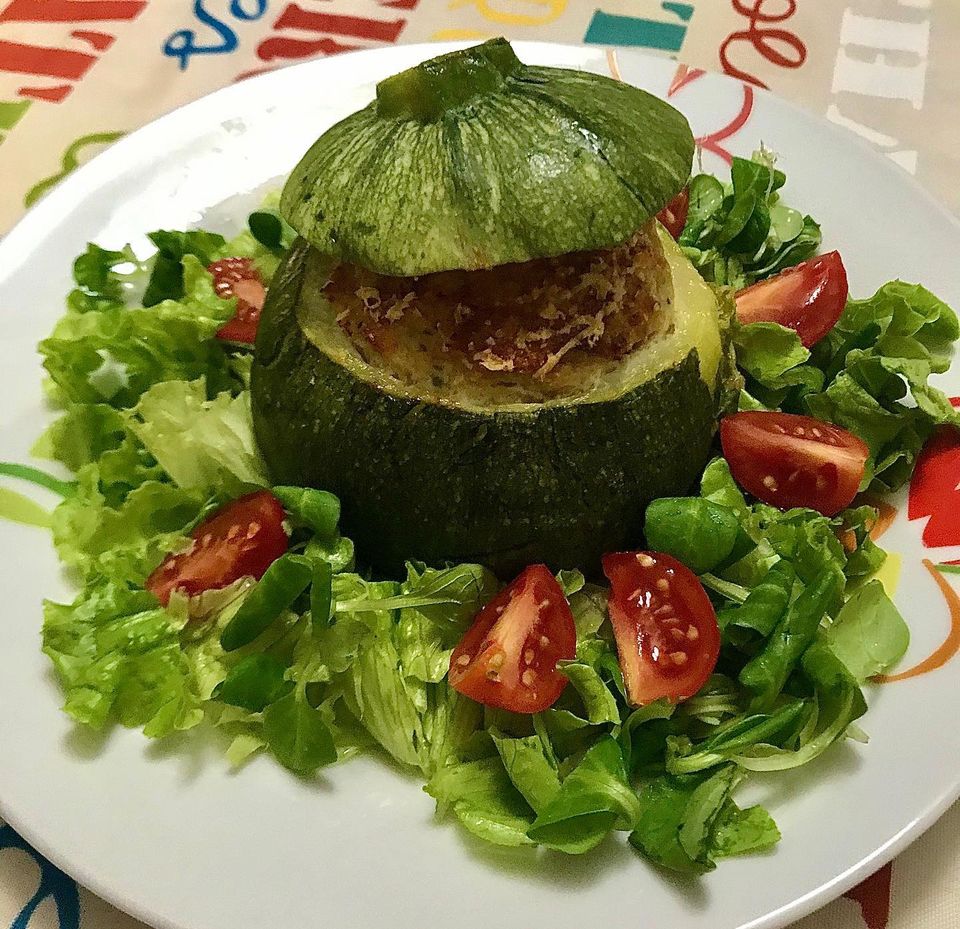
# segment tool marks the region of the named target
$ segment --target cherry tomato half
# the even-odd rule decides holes
[[[720,437],[724,455],[737,482],[757,498],[778,508],[807,507],[831,517],[849,505],[858,491],[869,453],[867,445],[851,433],[837,426],[810,417],[776,412],[746,411],[724,418],[720,424]]]
[[[547,567],[541,564],[530,566],[483,608],[452,654],[448,680],[454,689],[478,702],[519,713],[535,713],[547,709],[558,699],[569,680],[556,668],[558,660],[575,658],[576,631],[572,613],[563,591]]]
[[[682,233],[685,226],[689,207],[689,189],[685,186],[657,215],[657,219],[664,226],[674,239],[678,239]]]
[[[227,258],[210,264],[207,269],[214,279],[214,292],[222,299],[237,298],[237,313],[218,330],[217,337],[225,341],[254,344],[261,312],[265,301],[266,291],[259,273],[251,260],[247,258]]]
[[[796,331],[805,347],[811,347],[832,329],[842,314],[848,297],[847,275],[840,255],[836,250],[785,270],[772,277],[744,289],[736,294],[736,312],[740,323],[774,322]]]
[[[282,504],[268,491],[258,491],[232,501],[197,526],[191,534],[193,543],[188,550],[168,556],[147,580],[145,585],[166,607],[174,590],[193,596],[208,590],[226,587],[243,577],[250,576],[259,579],[270,565],[288,550],[288,538],[282,524],[285,516]]]
[[[603,559],[603,570],[611,584],[608,606],[629,701],[635,705],[645,705],[661,698],[677,701],[689,698],[701,688],[715,668],[720,649],[720,635],[716,615],[710,600],[694,573],[670,555],[642,551],[606,554]]]

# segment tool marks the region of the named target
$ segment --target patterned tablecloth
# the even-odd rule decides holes
[[[861,135],[955,209],[960,210],[960,96],[960,60],[954,51],[960,39],[960,2],[953,0],[470,0],[0,0],[0,234],[62,177],[123,134],[193,98],[244,77],[313,57],[401,42],[506,37],[644,48],[771,88]],[[860,887],[798,924],[794,929],[958,929],[960,919],[960,806],[956,806],[918,843]],[[78,887],[0,822],[0,929],[132,929],[141,925]]]

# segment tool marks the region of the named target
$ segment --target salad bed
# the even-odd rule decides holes
[[[922,287],[894,281],[866,300],[849,300],[836,324],[815,338],[794,320],[748,322],[750,301],[739,301],[732,341],[741,378],[728,386],[727,412],[779,411],[837,425],[857,439],[846,451],[863,466],[856,505],[778,508],[744,492],[732,476],[727,434],[689,496],[659,499],[646,512],[644,534],[650,551],[604,561],[613,590],[574,569],[529,568],[508,587],[481,564],[407,565],[404,578],[382,579],[357,568],[354,545],[338,531],[339,502],[324,490],[271,485],[253,434],[250,406],[251,339],[261,302],[293,233],[270,208],[251,216],[250,229],[231,241],[204,231],[152,233],[158,252],[149,260],[92,245],[76,260],[67,313],[41,347],[52,400],[64,410],[36,447],[77,474],[71,483],[33,474],[65,495],[52,517],[57,552],[82,586],[73,604],[46,603],[43,643],[65,690],[67,712],[80,723],[99,728],[117,722],[158,738],[205,723],[219,727],[233,765],[265,751],[300,777],[361,752],[383,753],[422,775],[438,809],[487,842],[585,853],[617,830],[648,860],[679,872],[702,873],[723,857],[771,848],[780,834],[766,810],[738,807],[733,793],[746,776],[806,765],[842,738],[866,739],[856,721],[865,713],[864,684],[899,659],[909,643],[906,626],[874,575],[886,556],[869,536],[878,514],[871,501],[907,481],[922,445],[939,424],[959,425],[958,414],[927,379],[945,368],[959,328],[953,311]],[[750,160],[734,159],[730,184],[702,174],[687,185],[688,212],[671,230],[706,281],[737,291],[766,279],[783,288],[782,271],[810,258],[821,243],[818,225],[780,201],[784,178],[763,151]],[[531,598],[548,598],[557,696],[531,713],[482,704],[463,693],[492,680],[464,681],[471,631]],[[706,682],[687,694],[673,677],[662,695],[617,653],[637,595],[668,596],[658,582],[668,577],[679,616],[701,595],[716,614],[716,664]],[[774,451],[798,421],[782,418],[765,435]],[[708,629],[693,622],[681,632],[691,644]],[[782,491],[762,483],[754,489],[765,498]]]

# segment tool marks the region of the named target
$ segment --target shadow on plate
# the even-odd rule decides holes
[[[528,847],[512,848],[490,845],[458,828],[462,845],[471,856],[485,864],[519,879],[560,889],[576,891],[586,888],[600,880],[622,875],[619,879],[644,880],[657,883],[661,889],[666,889],[681,907],[694,911],[706,910],[709,900],[709,875],[704,878],[688,877],[654,866],[645,860],[626,843],[625,834],[615,833],[587,855],[569,856],[559,852]],[[457,828],[453,822],[449,828]]]
[[[107,727],[102,730],[96,730],[80,724],[74,724],[62,739],[62,744],[67,753],[77,759],[85,761],[94,760],[105,748],[113,733],[113,727]]]
[[[776,820],[778,810],[786,808],[787,804],[799,795],[828,784],[830,789],[837,789],[844,779],[853,775],[864,762],[863,754],[869,747],[848,740],[832,746],[820,757],[808,764],[791,771],[750,774],[749,782],[751,787],[750,803],[758,803],[771,810]]]

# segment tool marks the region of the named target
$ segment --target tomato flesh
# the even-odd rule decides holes
[[[657,219],[664,226],[674,239],[678,239],[682,233],[686,224],[689,206],[689,189],[685,186],[657,215]]]
[[[266,295],[266,291],[260,274],[250,259],[233,257],[214,262],[206,268],[213,277],[215,293],[222,299],[237,298],[236,314],[218,330],[217,337],[225,341],[254,344],[258,326]]]
[[[724,418],[720,424],[721,446],[734,478],[742,487],[762,501],[782,509],[797,507],[811,508],[827,516],[833,516],[851,503],[863,478],[870,449],[859,438],[838,426],[809,417],[776,412],[746,411]]]
[[[812,346],[834,327],[843,312],[849,293],[846,271],[839,252],[833,251],[807,261],[738,292],[735,297],[737,317],[741,323],[774,322],[796,331],[805,347]]]
[[[571,610],[561,587],[545,565],[531,565],[483,608],[451,655],[448,681],[454,689],[480,703],[519,713],[535,713],[547,709],[559,698],[569,680],[556,668],[558,661],[576,657],[576,630]]]
[[[711,601],[693,572],[670,555],[641,551],[606,554],[603,559],[603,570],[611,585],[608,606],[629,703],[640,706],[665,698],[675,702],[691,697],[703,686],[715,668],[720,648],[720,631]]]
[[[148,578],[145,585],[166,607],[174,590],[192,597],[207,590],[224,588],[244,577],[261,578],[271,563],[287,551],[288,538],[283,526],[285,514],[281,503],[269,491],[258,491],[230,502],[196,527],[191,534],[192,544],[188,550],[168,556]]]

